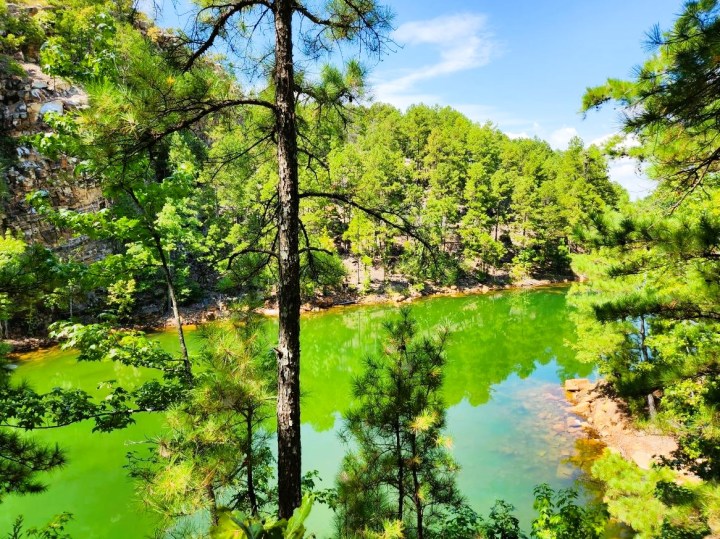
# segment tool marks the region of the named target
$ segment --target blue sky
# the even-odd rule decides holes
[[[587,145],[619,131],[619,114],[611,105],[599,112],[589,112],[585,118],[578,112],[585,87],[603,83],[607,77],[628,78],[647,55],[646,34],[655,24],[668,28],[682,8],[681,0],[515,0],[460,0],[427,1],[397,0],[391,3],[396,15],[394,39],[403,46],[372,68],[371,77],[376,99],[404,108],[412,103],[440,104],[454,107],[478,122],[491,121],[511,136],[537,136],[549,141],[555,148],[564,149],[572,136],[579,135]],[[628,159],[611,163],[611,175],[628,189],[634,198],[647,194],[652,184],[636,174],[636,165]]]
[[[647,55],[646,34],[655,24],[668,29],[682,8],[682,0],[394,0],[386,2],[395,12],[393,39],[399,44],[379,62],[370,62],[370,80],[376,100],[390,103],[403,110],[412,103],[450,105],[477,122],[490,121],[511,136],[537,136],[564,150],[571,136],[578,135],[588,144],[599,141],[619,130],[619,113],[609,106],[599,112],[590,112],[584,120],[579,111],[582,95],[587,87],[603,83],[607,77],[628,78]],[[647,194],[653,185],[637,174],[635,164],[628,159],[611,163],[611,176],[629,190],[633,198]],[[175,26],[179,20],[165,11],[165,22]],[[188,0],[175,0],[176,5],[188,5]]]

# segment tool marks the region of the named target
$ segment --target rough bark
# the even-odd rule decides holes
[[[423,504],[420,491],[421,487],[417,468],[417,464],[414,464],[412,468],[413,490],[414,488],[413,499],[415,505],[416,517],[416,535],[417,539],[424,539],[423,512]],[[415,435],[412,435],[411,440],[413,459],[417,459],[417,444]]]
[[[294,2],[290,0],[277,0],[274,4],[275,16],[275,74],[276,96],[275,101],[278,168],[278,198],[279,202],[278,237],[279,281],[278,299],[279,305],[279,335],[277,353],[278,373],[277,424],[278,454],[278,493],[279,517],[288,519],[301,502],[301,459],[299,381],[300,359],[300,286],[298,174],[292,38],[292,19]]]
[[[251,410],[246,417],[246,431],[247,439],[246,462],[247,460],[246,475],[248,495],[252,515],[257,515],[258,511],[258,504],[255,490],[253,474],[254,465],[253,444],[253,416]]]
[[[398,510],[397,519],[402,522],[404,517],[404,496],[405,498],[404,485],[405,480],[404,473],[404,461],[402,453],[401,439],[399,422],[396,422],[394,426],[398,470]]]

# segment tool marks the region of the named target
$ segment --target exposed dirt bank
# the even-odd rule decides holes
[[[15,339],[7,339],[3,340],[4,343],[10,346],[13,354],[20,354],[34,351],[52,346],[58,343],[48,338],[43,338],[27,337],[29,338]]]

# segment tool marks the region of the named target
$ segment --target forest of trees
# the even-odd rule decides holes
[[[26,140],[47,157],[69,157],[79,178],[99,185],[106,203],[96,214],[58,210],[47,190],[29,197],[27,210],[41,213],[60,230],[106,242],[112,254],[90,264],[80,264],[37,243],[25,244],[11,224],[3,237],[2,298],[3,330],[9,334],[41,333],[53,319],[111,314],[124,324],[135,318],[139,307],[171,305],[175,319],[180,305],[198,301],[215,291],[234,296],[250,293],[279,297],[279,267],[274,264],[279,243],[276,138],[271,98],[261,92],[247,96],[222,66],[191,52],[206,29],[198,28],[198,36],[173,37],[143,23],[143,16],[126,7],[82,4],[51,16],[59,20],[42,23],[50,33],[39,58],[45,72],[84,85],[90,94],[91,110],[45,119],[52,130]],[[399,274],[422,289],[423,283],[487,282],[495,278],[571,277],[570,256],[585,249],[579,231],[626,199],[625,191],[609,180],[606,161],[597,147],[585,148],[577,138],[562,152],[537,139],[510,139],[492,124],[477,125],[453,109],[413,105],[404,113],[385,104],[357,105],[362,92],[362,68],[350,62],[345,73],[326,66],[319,81],[300,80],[311,97],[297,104],[300,292],[305,300],[343,288],[345,269],[340,260],[349,257],[364,266],[381,266],[387,275]],[[91,40],[94,51],[74,50],[73,44]]]
[[[367,107],[354,106],[344,112],[350,116],[347,133],[332,133],[320,170],[303,168],[302,240],[302,293],[304,300],[343,289],[345,270],[341,260],[350,257],[366,266],[383,266],[386,275],[400,274],[412,283],[451,284],[537,277],[572,277],[571,254],[585,251],[587,244],[580,231],[627,199],[626,193],[608,178],[606,161],[597,147],[585,148],[577,137],[562,153],[537,139],[512,140],[491,125],[476,125],[454,109],[417,105],[402,113],[386,104]],[[272,251],[276,242],[271,213],[275,178],[267,163],[272,159],[268,142],[222,126],[201,137],[213,137],[209,148],[193,132],[169,137],[163,182],[120,187],[109,179],[104,190],[111,204],[96,214],[56,211],[45,193],[39,193],[28,202],[59,227],[121,247],[111,255],[88,266],[61,259],[40,245],[26,245],[8,230],[5,239],[5,328],[11,333],[38,331],[47,320],[68,317],[73,306],[78,317],[110,313],[127,323],[140,305],[189,304],[214,291],[234,296],[250,293],[271,296],[276,290]],[[59,145],[77,142],[54,132],[36,141],[46,151],[60,151]],[[65,117],[61,129],[69,128]]]
[[[671,30],[650,33],[654,52],[631,81],[612,80],[585,93],[582,106],[586,113],[612,100],[625,109],[624,132],[601,149],[574,138],[563,152],[536,138],[511,139],[493,124],[478,124],[449,107],[414,105],[404,110],[365,100],[365,69],[354,58],[340,68],[320,65],[337,48],[380,54],[387,48],[393,13],[373,0],[336,0],[321,8],[287,0],[201,4],[189,33],[168,32],[155,26],[130,3],[72,0],[35,14],[0,3],[0,70],[20,72],[13,53],[37,51],[43,72],[81,86],[89,94],[89,108],[44,116],[45,132],[14,138],[2,133],[0,172],[15,164],[21,144],[49,159],[71,163],[73,178],[100,190],[103,202],[95,212],[61,208],[48,189],[29,194],[25,210],[41,216],[66,238],[74,236],[104,245],[103,256],[84,262],[38,239],[27,240],[11,223],[0,238],[0,329],[4,338],[45,334],[79,352],[80,361],[112,361],[153,370],[157,375],[133,388],[111,383],[101,400],[81,390],[58,389],[42,394],[0,370],[0,496],[41,491],[43,473],[64,464],[62,448],[42,445],[24,432],[91,420],[98,432],[124,428],[141,412],[164,412],[168,428],[149,453],[133,453],[129,466],[148,508],[163,516],[164,529],[175,536],[197,533],[197,514],[212,537],[301,537],[313,501],[334,507],[339,537],[523,537],[511,507],[499,501],[485,520],[469,507],[455,485],[457,467],[443,445],[445,409],[441,396],[445,336],[418,337],[410,310],[388,323],[384,355],[367,359],[364,372],[355,382],[355,405],[345,413],[349,451],[336,489],[311,493],[312,477],[301,477],[299,346],[301,303],[323,296],[390,286],[395,275],[420,292],[428,286],[520,281],[526,278],[588,278],[570,289],[578,357],[594,363],[641,422],[678,435],[680,447],[671,460],[639,479],[657,487],[634,497],[629,486],[612,484],[612,475],[640,473],[606,455],[592,473],[607,484],[605,504],[583,506],[573,493],[538,486],[532,538],[599,538],[608,515],[631,526],[642,537],[705,537],[720,517],[716,483],[720,476],[720,341],[720,200],[717,113],[720,10],[714,1],[689,2]],[[202,352],[193,354],[186,345],[182,308],[216,294],[236,300],[230,320],[204,330]],[[608,175],[607,158],[627,154],[641,160],[658,187],[650,197],[635,203]],[[141,312],[165,313],[174,320],[180,353],[175,357],[134,327],[144,324]],[[269,299],[279,306],[279,334],[271,339],[259,325],[253,309]],[[347,263],[384,269],[385,283],[347,282]],[[11,537],[65,537],[63,515],[45,530],[22,531],[21,521]],[[696,487],[674,486],[666,469],[689,470],[705,481]],[[640,510],[655,503],[652,521]],[[316,77],[299,65],[316,65]],[[277,452],[269,447],[276,431]]]

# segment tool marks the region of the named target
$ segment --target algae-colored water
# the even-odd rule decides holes
[[[532,514],[532,487],[544,481],[556,487],[569,486],[577,471],[567,462],[574,440],[566,432],[560,381],[568,377],[589,375],[593,366],[578,363],[567,343],[573,339],[573,329],[567,314],[564,288],[551,288],[531,291],[511,291],[478,296],[427,299],[414,304],[413,311],[423,332],[444,324],[451,329],[444,392],[448,408],[448,430],[454,441],[453,454],[460,464],[459,486],[475,509],[484,514],[499,497],[515,505],[522,522],[527,525]],[[48,490],[40,495],[7,498],[0,510],[0,533],[8,530],[15,516],[22,513],[29,524],[38,524],[65,510],[75,515],[69,531],[79,539],[124,539],[145,537],[152,532],[154,520],[135,500],[133,484],[124,468],[126,454],[163,428],[160,415],[146,414],[125,430],[106,434],[92,433],[90,422],[37,433],[37,437],[59,443],[67,451],[69,465],[47,476]],[[345,449],[336,434],[342,423],[341,415],[350,402],[352,377],[359,372],[362,357],[377,352],[383,335],[382,322],[395,314],[392,305],[346,308],[305,316],[302,322],[302,409],[303,469],[320,471],[321,488],[331,487]],[[73,353],[54,349],[30,355],[22,361],[15,374],[42,390],[60,386],[92,389],[104,380],[114,379],[127,384],[147,375],[137,370],[108,363],[78,363]],[[333,513],[320,505],[314,509],[308,526],[321,537],[331,534]],[[157,336],[169,349],[176,346],[172,332]],[[190,332],[191,349],[199,347],[199,338]]]

